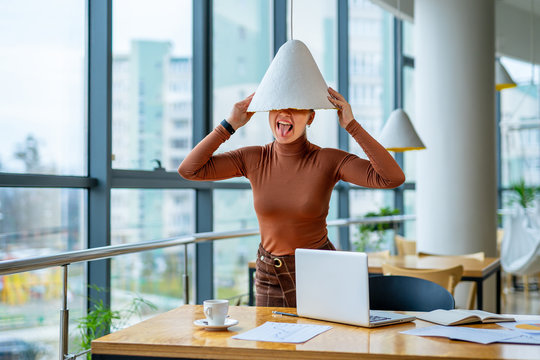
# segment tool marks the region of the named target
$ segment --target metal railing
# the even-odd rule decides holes
[[[260,234],[258,228],[232,231],[198,233],[189,235],[129,244],[112,245],[94,248],[61,253],[53,255],[21,259],[0,261],[0,275],[8,275],[58,266],[63,267],[63,278],[62,307],[60,311],[60,360],[73,359],[87,353],[88,350],[75,354],[68,354],[68,333],[69,311],[67,305],[68,273],[68,268],[70,264],[104,259],[127,254],[176,246],[184,246],[184,302],[189,304],[189,286],[187,245],[217,240],[251,236]],[[395,228],[397,224],[406,221],[415,220],[415,215],[395,215],[391,216],[360,218],[338,219],[327,221],[327,226],[346,226],[359,224],[393,223]]]

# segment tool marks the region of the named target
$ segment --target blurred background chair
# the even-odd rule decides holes
[[[444,269],[436,270],[422,270],[401,268],[386,263],[382,265],[382,270],[384,275],[399,275],[419,278],[431,281],[443,287],[450,292],[453,296],[456,285],[459,283],[463,274],[463,266],[461,265]]]
[[[452,255],[445,255],[430,253],[422,252],[418,252],[418,256],[422,257],[423,256],[442,256],[459,257],[471,259],[475,259],[480,261],[484,261],[485,259],[485,254],[482,250],[481,252],[472,253],[468,254]]]
[[[476,300],[477,292],[477,283],[470,281],[465,281],[461,282],[464,284],[466,283],[469,287],[466,301],[465,306],[468,309],[474,309]],[[467,259],[474,259],[480,261],[485,261],[485,254],[482,250],[482,252],[478,252],[474,253],[458,255],[445,255],[435,254],[423,252],[418,252],[418,256],[442,256],[461,257]]]
[[[413,255],[417,254],[416,253],[416,241],[407,239],[400,235],[395,235],[394,237],[395,245],[398,256]]]
[[[387,259],[390,257],[390,250],[383,250],[385,251],[369,252],[366,253],[369,259],[370,258],[384,259],[382,260]]]
[[[449,310],[454,308],[455,304],[454,299],[451,293],[443,287],[431,281],[415,277],[401,276],[380,276],[374,276],[369,278],[370,303],[370,309],[375,310],[416,311],[431,311],[437,309],[442,309]]]
[[[501,246],[501,264],[504,270],[508,274],[523,276],[524,289],[528,294],[529,276],[533,276],[540,272],[540,223],[539,209],[527,209],[516,206],[506,220],[504,234]]]

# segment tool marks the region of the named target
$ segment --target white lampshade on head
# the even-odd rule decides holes
[[[499,59],[496,59],[495,66],[495,87],[497,91],[504,89],[516,87],[517,85],[510,76],[502,64]]]
[[[379,142],[388,150],[397,152],[401,152],[409,150],[417,150],[426,148],[422,141],[417,134],[411,122],[409,117],[403,109],[397,109],[392,112],[383,129],[379,138]]]
[[[260,83],[248,108],[248,112],[256,112],[285,109],[335,109],[334,105],[328,100],[328,87],[307,46],[299,40],[290,40],[281,46]]]

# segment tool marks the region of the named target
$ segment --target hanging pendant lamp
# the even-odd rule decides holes
[[[517,87],[517,84],[513,80],[498,58],[495,61],[495,87],[497,91],[509,88]]]
[[[402,109],[395,109],[390,115],[383,129],[379,138],[379,142],[389,151],[400,152],[411,150],[416,150],[425,149],[426,147],[416,132],[410,119],[406,112]]]

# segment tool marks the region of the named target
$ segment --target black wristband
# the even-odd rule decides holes
[[[231,125],[224,119],[225,120],[222,120],[221,124],[231,135],[235,133],[235,131]]]

